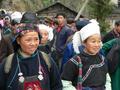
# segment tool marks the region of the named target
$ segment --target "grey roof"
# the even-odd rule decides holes
[[[68,7],[59,1],[58,1],[50,5],[48,5],[48,6],[41,9],[37,11],[37,13],[45,10],[49,8],[58,4],[65,7],[66,8],[75,13],[79,13],[77,11],[69,7]]]

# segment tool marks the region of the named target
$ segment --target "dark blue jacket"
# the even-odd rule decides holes
[[[72,35],[72,31],[69,27],[65,26],[63,26],[61,31],[59,32],[58,33],[56,29],[54,30],[54,34],[56,38],[55,42],[54,40],[55,44],[55,48],[56,50],[59,54],[63,54],[66,42],[69,36]]]
[[[19,63],[20,62],[21,73],[22,72],[24,77],[29,76],[39,75],[38,74],[38,70],[39,72],[38,67],[39,69],[38,58],[38,54],[40,58],[40,59],[41,67],[42,65],[44,79],[41,82],[40,80],[41,87],[42,85],[42,90],[62,90],[62,85],[59,73],[58,72],[56,65],[52,59],[50,60],[51,64],[51,67],[49,72],[48,67],[45,61],[41,55],[41,53],[38,53],[33,56],[28,58],[20,59]],[[10,71],[9,74],[6,74],[4,70],[4,65],[6,64],[1,64],[0,67],[0,90],[19,90],[18,87],[18,72],[19,74],[18,67],[18,63],[16,57],[17,54],[15,52],[14,58],[13,56],[12,66]]]

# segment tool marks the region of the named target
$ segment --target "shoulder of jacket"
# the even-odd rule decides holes
[[[14,55],[14,53],[11,54],[6,58],[5,65],[4,69],[5,73],[9,73],[9,72],[11,68],[12,62]]]
[[[82,63],[81,58],[81,56],[80,55],[76,55],[74,56],[69,60],[78,66],[79,63]]]
[[[47,64],[48,68],[49,72],[51,67],[51,63],[50,59],[51,59],[49,55],[44,52],[40,51],[41,55],[42,53],[43,59],[44,59],[46,64]]]

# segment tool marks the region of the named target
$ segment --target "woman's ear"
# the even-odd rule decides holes
[[[17,41],[17,43],[20,44],[20,38],[18,36]]]

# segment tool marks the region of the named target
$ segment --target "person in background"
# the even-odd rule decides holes
[[[44,52],[48,54],[51,53],[51,41],[53,38],[53,29],[52,28],[48,26],[43,24],[39,24],[38,26],[40,33],[42,37],[40,42],[39,49]]]
[[[10,33],[11,35],[11,19],[10,15],[6,14],[3,19],[4,21],[3,31],[3,35],[5,35],[9,36]]]
[[[0,16],[0,24],[2,28],[4,25],[4,20],[3,19],[4,17],[1,13]]]
[[[67,27],[68,25],[69,29],[70,27],[74,34],[77,30],[75,25],[75,21],[74,18],[67,18]]]
[[[52,17],[45,17],[45,21],[44,19],[46,25],[52,28],[54,28],[54,21]]]
[[[2,30],[3,29],[1,23],[0,26],[0,63],[2,63],[4,59],[5,58],[12,53],[13,53],[14,50],[13,49],[12,43],[11,42],[9,38],[9,37],[3,35]]]
[[[21,18],[22,18],[22,14],[21,13],[16,11],[17,12],[12,13],[11,16],[11,34],[10,32],[9,37],[12,43],[14,40],[14,35],[15,37],[17,27],[19,27]]]
[[[102,39],[103,43],[104,43],[115,38],[119,38],[120,36],[120,20],[118,20],[115,22],[115,26],[114,26],[113,30],[112,30],[109,32],[104,36],[103,37]]]
[[[38,18],[36,14],[36,13],[28,11],[26,12],[22,15],[21,21],[20,19],[20,23],[29,23],[38,24]]]
[[[107,42],[103,44],[102,48],[104,51],[107,61],[108,59],[108,64],[109,70],[108,68],[111,80],[111,87],[112,89],[110,90],[120,90],[120,84],[119,86],[120,80],[120,76],[119,78],[120,74],[120,38],[117,38],[110,40]]]
[[[5,61],[5,62],[0,65],[0,90],[62,90],[62,85],[59,73],[56,65],[54,61],[49,57],[49,61],[45,59],[41,51],[40,52],[38,48],[41,38],[38,28],[36,25],[28,23],[22,23],[21,26],[18,27],[16,31],[17,31],[15,38],[15,40],[13,43],[15,53],[14,53],[12,57],[11,56],[12,55],[8,56]],[[48,63],[49,62],[50,66],[49,68]],[[11,57],[11,60],[10,60],[10,56]],[[10,64],[10,61],[12,62]]]
[[[58,23],[58,27],[57,28],[53,30],[54,35],[53,42],[51,43],[53,43],[52,47],[52,51],[51,55],[55,61],[59,69],[60,69],[61,65],[61,61],[63,56],[63,54],[65,47],[66,42],[68,38],[71,34],[73,34],[70,28],[68,26],[67,28],[66,21],[66,15],[63,13],[58,13],[56,16]]]
[[[98,23],[96,22],[92,22],[83,27],[80,31],[81,43],[84,47],[79,54],[76,55],[71,58],[64,66],[63,71],[61,75],[62,80],[63,84],[63,90],[69,90],[67,89],[76,90],[105,90],[106,76],[106,75],[108,71],[108,67],[105,59],[101,53],[100,54],[101,45],[101,41],[100,28]]]

